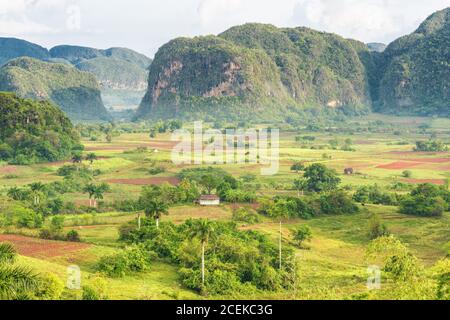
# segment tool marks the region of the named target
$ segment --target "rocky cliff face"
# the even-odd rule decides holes
[[[381,70],[379,95],[376,110],[381,112],[401,114],[436,115],[450,116],[450,7],[432,15],[422,23],[416,31],[391,43],[384,52],[380,70]]]
[[[150,69],[148,91],[138,111],[138,116],[163,117],[190,117],[210,114],[227,115],[267,120],[277,118],[282,119],[288,109],[300,109],[304,106],[327,106],[331,108],[344,109],[352,113],[361,113],[369,110],[370,102],[369,82],[364,65],[359,56],[359,49],[370,52],[363,43],[357,50],[353,42],[334,35],[314,31],[307,28],[281,29],[268,25],[248,24],[243,26],[235,27],[216,37],[212,36],[191,39],[183,38],[174,40],[162,47],[156,55]]]
[[[243,117],[264,120],[284,119],[288,114],[300,112],[305,109],[326,108],[340,111],[348,115],[362,114],[371,110],[387,113],[433,115],[449,115],[449,76],[450,47],[449,8],[431,15],[413,34],[397,39],[387,47],[377,43],[368,44],[305,28],[277,28],[271,25],[251,24],[234,27],[217,36],[175,39],[162,47],[156,55],[150,69],[148,90],[139,108],[137,117],[164,118],[170,117],[199,118],[213,115],[219,117],[228,115],[238,119]]]

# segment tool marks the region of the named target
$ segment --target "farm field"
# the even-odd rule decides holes
[[[110,209],[88,212],[63,213],[63,233],[76,230],[82,242],[58,241],[39,239],[40,229],[14,226],[0,226],[0,242],[12,243],[19,255],[18,264],[30,267],[38,272],[55,274],[65,283],[67,276],[67,266],[76,265],[80,267],[83,283],[95,283],[97,278],[102,278],[108,299],[202,299],[225,298],[275,299],[342,299],[367,297],[367,262],[364,256],[369,242],[367,226],[372,215],[376,214],[395,237],[402,241],[425,268],[429,268],[448,256],[450,251],[450,212],[445,212],[441,217],[421,217],[400,214],[397,206],[358,203],[359,213],[348,215],[321,215],[306,219],[283,219],[281,229],[283,243],[294,248],[298,279],[295,289],[272,291],[257,290],[249,296],[240,294],[206,295],[186,287],[181,281],[177,266],[169,260],[155,259],[148,270],[131,273],[119,278],[105,276],[98,272],[96,265],[100,259],[123,251],[126,243],[119,241],[121,225],[137,223],[138,214],[143,215],[142,211]],[[297,197],[298,193],[292,186],[299,175],[291,166],[299,162],[306,165],[321,164],[336,171],[341,181],[341,187],[352,195],[362,186],[378,186],[393,193],[405,194],[419,184],[428,183],[438,186],[448,185],[450,177],[450,152],[413,152],[416,141],[427,139],[431,134],[448,143],[450,138],[450,120],[417,118],[390,117],[372,115],[358,120],[358,126],[380,121],[393,130],[374,132],[309,131],[305,129],[281,128],[280,143],[280,171],[272,176],[260,176],[261,166],[253,164],[215,165],[235,178],[244,180],[250,174],[258,198],[281,196]],[[109,143],[100,138],[97,142],[83,136],[84,154],[95,153],[97,159],[91,163],[84,161],[92,172],[97,172],[93,179],[96,184],[106,183],[109,187],[98,208],[111,208],[110,204],[138,199],[144,186],[180,185],[181,181],[179,174],[181,170],[197,167],[192,165],[174,165],[171,161],[171,151],[176,144],[167,132],[150,139],[148,132],[127,133],[119,132]],[[6,193],[13,187],[23,187],[36,182],[46,184],[64,180],[58,173],[59,169],[73,163],[69,161],[22,166],[3,163],[0,167],[0,212],[7,214],[15,204]],[[259,208],[259,203],[222,202],[220,206],[206,207],[191,203],[169,206],[168,215],[161,216],[161,223],[171,222],[178,226],[190,219],[208,219],[212,221],[233,221],[233,214],[239,207],[254,211]],[[258,222],[253,223],[237,222],[239,231],[255,230],[265,235],[276,245],[279,235],[279,220],[261,214]],[[90,206],[88,194],[81,191],[62,193],[61,200],[83,208]],[[291,231],[307,224],[313,236],[303,249],[296,247]],[[337,140],[339,145],[351,139],[351,151],[330,147],[330,140]],[[62,297],[67,299],[80,298],[82,290],[65,290]],[[314,141],[298,141],[297,136],[314,136]],[[150,174],[149,170],[155,167],[163,167],[160,173]],[[344,174],[345,168],[352,168],[353,174]],[[44,226],[50,224],[51,216],[45,218]]]

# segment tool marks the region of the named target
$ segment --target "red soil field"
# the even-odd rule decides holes
[[[423,152],[405,151],[390,151],[385,153],[386,154],[403,155],[437,155],[435,154],[443,155],[450,154],[450,152]]]
[[[444,185],[445,181],[440,179],[402,179],[404,182],[416,184],[420,184],[429,183],[437,185]]]
[[[405,159],[403,160],[410,161],[426,163],[445,163],[450,162],[450,158],[417,158],[415,159]]]
[[[64,256],[73,252],[79,251],[90,247],[90,245],[81,243],[76,243],[55,241],[45,240],[34,238],[16,235],[0,235],[0,242],[7,242],[12,244],[18,252],[20,254],[26,256],[40,258],[49,258],[53,257]]]
[[[17,167],[16,166],[6,165],[8,166],[1,167],[0,170],[0,174],[11,174],[16,172],[17,171]]]
[[[174,185],[178,185],[180,182],[180,180],[174,177],[156,177],[155,178],[151,178],[129,179],[114,179],[106,180],[106,182],[114,184],[119,184],[138,185],[160,185],[166,183],[168,183]]]
[[[378,166],[375,168],[386,169],[395,170],[413,168],[411,167],[415,167],[421,164],[420,162],[410,162],[399,161],[395,162]]]

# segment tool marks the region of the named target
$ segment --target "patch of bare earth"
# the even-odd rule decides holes
[[[6,165],[8,166],[0,167],[0,174],[12,174],[17,172],[17,168],[16,166]]]
[[[90,247],[90,245],[82,243],[65,242],[57,241],[53,241],[34,238],[17,235],[0,235],[0,242],[4,242],[11,243],[18,252],[20,254],[26,256],[38,258],[49,258],[61,256],[65,256],[71,253],[77,252]]]
[[[404,161],[399,161],[395,162],[377,166],[376,168],[384,169],[395,170],[406,169],[415,167],[421,164],[420,162]]]
[[[438,185],[444,185],[445,183],[445,181],[440,179],[403,179],[404,182],[415,184],[421,184],[428,183]]]

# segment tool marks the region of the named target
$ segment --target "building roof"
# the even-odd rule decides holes
[[[199,200],[220,200],[220,198],[216,195],[202,195]]]

